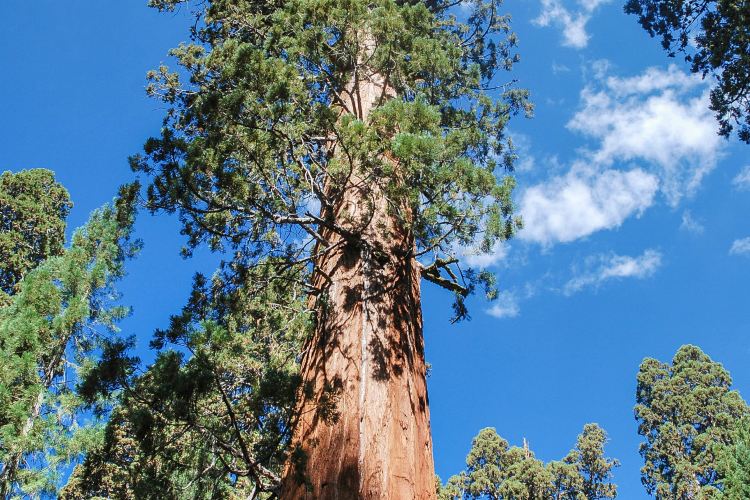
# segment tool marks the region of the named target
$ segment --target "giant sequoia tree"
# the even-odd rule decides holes
[[[659,498],[686,499],[719,497],[722,486],[722,467],[720,463],[726,447],[732,444],[734,437],[733,433],[740,418],[748,414],[748,408],[738,392],[730,389],[732,382],[731,376],[721,364],[712,360],[696,346],[686,344],[678,350],[670,365],[651,358],[645,358],[638,371],[635,413],[639,433],[645,440],[639,448],[645,463],[641,470],[643,483],[647,491]]]
[[[19,282],[26,273],[38,265],[46,258],[59,255],[63,252],[66,225],[65,220],[72,205],[67,190],[55,180],[53,172],[43,169],[32,169],[14,173],[9,171],[3,172],[0,176],[0,306],[9,301],[9,296],[14,294]]]
[[[531,111],[526,94],[496,74],[513,66],[515,38],[496,0],[479,0],[458,5],[455,1],[355,0],[230,1],[215,0],[199,3],[191,42],[171,51],[182,68],[174,73],[164,66],[151,74],[150,91],[170,105],[161,135],[146,142],[144,154],[132,158],[133,168],[151,178],[146,197],[152,210],[178,211],[189,244],[185,251],[204,243],[246,264],[281,260],[280,269],[297,266],[308,269],[307,289],[315,323],[300,360],[302,381],[293,427],[293,453],[282,482],[281,497],[429,498],[435,495],[420,306],[420,284],[422,277],[456,294],[456,318],[465,317],[464,298],[480,285],[492,293],[491,277],[463,267],[455,254],[458,247],[489,251],[498,240],[509,238],[518,224],[512,214],[511,191],[515,182],[502,171],[510,168],[514,154],[502,131],[512,114]],[[152,5],[165,10],[176,8],[180,0],[151,0]]]

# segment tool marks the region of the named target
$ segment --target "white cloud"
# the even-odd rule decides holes
[[[520,202],[520,212],[523,216],[525,228],[518,234],[520,239],[548,245],[558,242],[568,242],[588,235],[598,230],[616,228],[630,215],[639,214],[652,203],[658,184],[657,178],[638,168],[624,172],[616,170],[606,170],[602,172],[587,171],[583,168],[574,168],[568,174],[554,178],[542,184],[531,187],[523,192]]]
[[[497,318],[502,318],[515,317],[519,315],[520,309],[516,295],[511,292],[506,291],[500,293],[493,306],[486,311],[488,314]]]
[[[609,77],[601,79],[597,88],[588,84],[581,93],[582,106],[568,123],[568,128],[598,141],[597,147],[589,153],[592,162],[606,167],[618,161],[643,161],[659,176],[661,189],[670,204],[675,207],[683,197],[691,195],[697,188],[704,176],[714,168],[718,160],[722,140],[717,134],[717,126],[710,111],[706,83],[696,76],[690,76],[671,66],[666,70],[651,67],[639,75],[628,78]]]
[[[592,74],[594,78],[599,79],[603,79],[612,67],[612,63],[606,58],[594,60],[590,63],[589,67],[583,66],[582,69],[585,75],[590,68]]]
[[[733,242],[729,251],[729,255],[750,255],[750,236],[742,239],[738,239]]]
[[[734,177],[732,182],[735,188],[742,190],[750,190],[750,165],[747,165],[742,169],[738,175]]]
[[[567,73],[571,71],[569,67],[563,64],[558,64],[554,62],[552,63],[551,69],[553,74],[556,75],[563,73]]]
[[[509,245],[503,241],[497,241],[490,253],[477,253],[469,251],[461,251],[462,259],[468,266],[482,269],[496,265],[502,261],[507,257],[509,250]]]
[[[514,164],[515,171],[520,172],[529,172],[535,169],[536,163],[535,156],[532,154],[531,141],[528,135],[512,131],[511,130],[510,136],[515,152],[518,157]]]
[[[703,79],[699,76],[681,71],[675,65],[671,65],[665,70],[658,67],[649,67],[642,74],[632,77],[623,78],[610,76],[606,78],[606,86],[617,95],[623,96],[639,94],[645,94],[672,89],[678,89],[684,91],[705,86]],[[599,72],[599,77],[603,78],[609,70],[608,66],[603,72]]]
[[[580,150],[567,173],[560,173],[520,193],[519,204],[526,228],[518,235],[522,239],[548,245],[560,242],[569,242],[600,230],[618,228],[629,216],[637,216],[654,203],[658,190],[673,207],[697,189],[705,175],[715,167],[721,154],[722,141],[718,135],[716,123],[708,108],[705,82],[672,66],[665,69],[649,68],[640,74],[627,78],[607,76],[610,67],[605,59],[593,64],[595,75],[593,82],[581,91],[581,106],[567,124],[569,129],[581,133],[593,141],[588,148]],[[684,222],[684,226],[698,232],[699,222],[692,219]]]
[[[609,2],[609,0],[578,0],[579,5],[587,12],[592,12],[598,8],[601,5]]]
[[[680,229],[694,234],[702,234],[705,230],[705,226],[698,220],[694,218],[689,210],[687,210],[683,213]]]
[[[564,6],[560,0],[541,0],[542,10],[539,16],[532,21],[536,26],[547,27],[551,25],[559,26],[562,30],[564,46],[580,49],[586,47],[590,37],[586,30],[586,25],[591,18],[594,11],[602,4],[609,0],[579,0],[579,8],[576,12],[572,12]]]
[[[662,264],[662,256],[660,252],[649,248],[639,257],[622,256],[613,254],[596,256],[587,260],[586,266],[587,270],[570,279],[563,287],[564,295],[570,295],[588,287],[597,287],[606,281],[614,279],[631,278],[643,279],[653,275]]]

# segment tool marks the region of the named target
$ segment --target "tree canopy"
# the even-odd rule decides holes
[[[723,498],[730,500],[742,500],[750,497],[750,418],[745,417],[736,423],[731,436],[731,444],[725,447],[720,454],[718,470],[722,478],[721,483]]]
[[[523,447],[512,447],[492,428],[483,429],[473,440],[471,449],[466,459],[466,470],[450,478],[444,487],[439,485],[439,498],[444,499],[472,499],[487,498],[495,500],[540,500],[544,499],[567,500],[590,500],[616,497],[617,487],[612,481],[613,470],[619,465],[618,461],[605,456],[604,447],[607,440],[606,432],[596,424],[587,424],[578,437],[576,447],[563,459],[545,464],[536,458],[525,443]]]
[[[277,489],[282,466],[287,456],[291,411],[299,382],[297,357],[309,327],[309,314],[304,304],[305,296],[296,284],[300,278],[289,272],[282,280],[269,265],[217,273],[209,279],[197,274],[189,302],[180,314],[173,316],[169,329],[156,332],[151,346],[160,350],[156,360],[144,374],[119,382],[124,385],[123,400],[108,423],[104,440],[74,472],[63,492],[65,498],[101,497],[138,498],[261,498]]]
[[[72,205],[68,192],[62,185],[56,182],[52,171],[42,169],[21,170],[15,173],[7,171],[0,174],[0,246],[0,305],[8,301],[8,297],[17,291],[16,287],[24,275],[48,257],[60,255],[63,251],[65,239],[66,218]]]
[[[120,352],[127,347],[127,340],[116,336],[116,321],[128,313],[127,309],[117,304],[113,284],[124,275],[124,262],[139,246],[129,240],[133,221],[133,190],[126,190],[116,203],[94,212],[87,224],[73,235],[70,247],[48,258],[26,274],[16,287],[11,303],[0,310],[0,496],[37,495],[55,492],[67,464],[79,459],[97,437],[100,419],[112,401],[111,393],[88,401],[79,390],[95,366],[100,353]],[[36,234],[39,213],[33,209],[29,221],[20,220],[16,212],[8,212],[15,223],[3,227],[25,226],[30,234]],[[46,193],[51,175],[42,173],[34,179],[43,183],[29,192]],[[52,191],[53,200],[67,199],[67,194],[57,188]],[[56,230],[60,226],[56,219],[49,227]],[[38,199],[39,206],[49,205],[49,201]]]
[[[748,414],[748,407],[738,393],[731,389],[732,378],[721,364],[712,360],[696,346],[686,344],[678,350],[670,365],[649,357],[641,363],[637,378],[635,416],[638,423],[638,433],[646,439],[639,448],[645,462],[642,470],[642,482],[649,493],[661,498],[713,498],[719,495],[721,487],[719,460],[723,447],[731,444],[733,430],[739,419]]]
[[[508,238],[521,222],[514,218],[511,197],[514,179],[497,168],[510,168],[516,152],[503,132],[511,115],[531,112],[527,91],[515,88],[511,80],[502,81],[499,70],[509,70],[518,59],[513,51],[517,38],[510,32],[509,17],[498,12],[498,1],[474,1],[466,23],[456,19],[451,8],[455,2],[354,1],[300,0],[278,4],[244,0],[240,2],[213,1],[199,4],[191,42],[171,51],[181,67],[177,72],[163,66],[150,74],[149,92],[171,106],[161,135],[146,142],[144,153],[130,159],[134,170],[149,176],[148,201],[151,210],[178,211],[188,240],[187,251],[202,243],[252,259],[265,255],[303,263],[330,249],[320,231],[327,230],[356,242],[368,223],[368,214],[345,222],[332,209],[352,187],[352,174],[356,174],[362,197],[372,203],[376,192],[385,192],[389,209],[414,235],[416,255],[425,262],[423,276],[457,293],[459,318],[466,314],[461,300],[478,282],[487,283],[492,277],[459,268],[457,246],[488,252],[496,240]],[[374,73],[384,75],[386,92],[367,121],[359,117],[350,82]],[[177,7],[178,0],[152,0],[151,4],[165,11]],[[363,64],[364,50],[371,52]]]

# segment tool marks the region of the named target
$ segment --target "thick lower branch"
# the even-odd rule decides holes
[[[457,262],[457,259],[443,260],[445,259],[437,259],[435,262],[427,266],[419,264],[421,271],[421,277],[441,287],[465,297],[469,294],[469,289],[459,283],[457,277],[450,270],[448,266]],[[452,278],[446,278],[440,273],[440,269],[446,269]]]

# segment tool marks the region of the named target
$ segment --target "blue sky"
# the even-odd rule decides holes
[[[544,461],[564,457],[585,423],[598,421],[611,435],[607,453],[623,461],[616,473],[621,498],[646,498],[639,480],[638,438],[633,413],[636,368],[646,355],[668,361],[680,345],[694,342],[731,371],[737,390],[750,393],[750,309],[747,305],[750,269],[750,147],[719,138],[706,99],[707,83],[690,76],[681,60],[670,60],[615,0],[525,0],[505,4],[519,37],[521,61],[511,76],[530,89],[536,106],[535,118],[513,120],[510,131],[519,147],[517,204],[528,226],[517,238],[490,255],[465,257],[496,272],[503,291],[497,303],[471,300],[472,321],[450,326],[450,297],[428,284],[424,285],[426,356],[432,367],[429,385],[436,468],[443,479],[461,469],[472,438],[483,427],[492,426],[514,445],[525,439]],[[0,21],[0,170],[40,167],[54,169],[75,200],[69,226],[82,225],[91,210],[111,199],[118,185],[132,178],[125,159],[160,128],[163,105],[144,96],[145,72],[168,59],[165,52],[186,37],[187,19],[181,15],[160,15],[138,2],[79,0],[73,2],[5,0]],[[201,251],[190,261],[177,256],[182,242],[175,219],[143,215],[136,226],[146,246],[120,287],[135,313],[122,325],[125,333],[138,335],[141,355],[154,328],[162,327],[186,300],[192,273],[213,270],[217,258]]]

